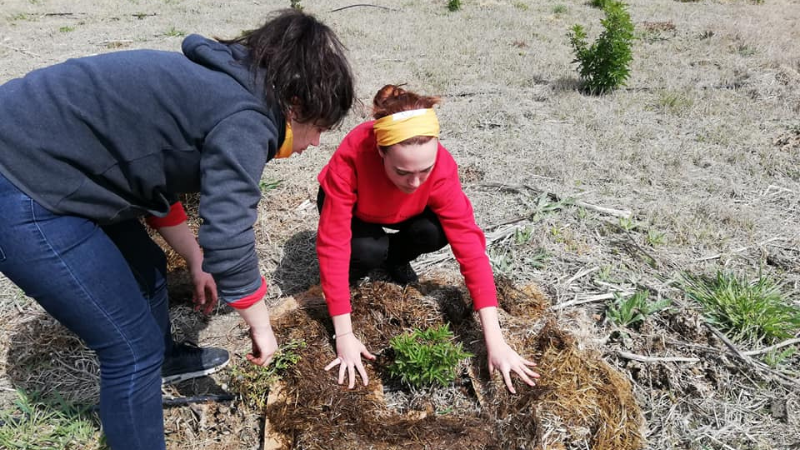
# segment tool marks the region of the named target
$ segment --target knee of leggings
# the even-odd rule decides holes
[[[409,231],[412,233],[413,239],[418,246],[419,250],[424,253],[428,253],[436,251],[442,248],[447,244],[447,240],[443,230],[441,227],[434,223],[425,221],[421,221],[413,225]]]
[[[371,238],[357,239],[353,239],[351,245],[351,260],[353,265],[366,270],[379,267],[386,259],[389,245],[388,237],[384,236],[377,239]]]

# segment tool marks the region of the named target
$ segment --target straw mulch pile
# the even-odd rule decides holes
[[[502,324],[507,341],[521,354],[537,361],[541,379],[535,388],[516,380],[517,395],[508,394],[499,376],[490,379],[479,321],[460,290],[430,280],[418,288],[375,282],[363,283],[353,290],[353,320],[357,335],[379,359],[367,365],[370,386],[358,385],[353,391],[336,384],[336,370],[322,374],[319,369],[335,358],[335,343],[331,340],[332,326],[318,289],[312,289],[281,306],[275,318],[275,329],[281,343],[295,338],[307,342],[297,365],[273,388],[266,410],[268,438],[274,448],[337,449],[447,448],[490,449],[592,448],[598,450],[640,449],[644,446],[642,413],[634,401],[629,381],[594,353],[580,349],[572,335],[560,329],[556,320],[545,312],[549,303],[534,285],[518,289],[503,280],[498,280]],[[392,361],[389,339],[414,328],[425,328],[448,322],[456,337],[473,356],[464,366],[452,387],[411,390],[389,377],[387,367]]]

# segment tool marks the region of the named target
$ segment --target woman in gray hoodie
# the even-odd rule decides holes
[[[253,228],[261,195],[259,183],[265,164],[272,158],[289,156],[319,143],[320,133],[339,124],[353,104],[353,78],[341,44],[331,29],[310,16],[291,9],[272,17],[261,27],[231,41],[216,41],[193,35],[183,41],[183,53],[142,50],[116,52],[72,60],[32,72],[0,87],[0,271],[97,352],[101,371],[100,416],[111,449],[165,449],[160,384],[212,372],[229,360],[225,350],[173,344],[169,327],[165,256],[138,219],[144,217],[186,259],[192,275],[197,300],[207,311],[218,296],[238,311],[249,326],[254,351],[246,357],[255,364],[267,365],[277,347],[263,300],[267,285],[259,271]],[[198,244],[188,227],[177,194],[200,192]]]

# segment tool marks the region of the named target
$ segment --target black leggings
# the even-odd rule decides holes
[[[350,270],[351,278],[357,278],[365,275],[371,270],[379,267],[383,264],[392,265],[402,265],[415,259],[422,254],[436,251],[449,244],[438,218],[428,206],[422,213],[397,224],[377,224],[365,222],[353,216],[351,224],[352,233]],[[318,209],[321,213],[326,194],[320,187],[317,200]],[[383,227],[399,231],[388,235]]]

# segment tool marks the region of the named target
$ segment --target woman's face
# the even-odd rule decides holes
[[[300,154],[310,146],[319,146],[320,136],[327,129],[316,125],[312,122],[306,123],[302,123],[296,122],[292,117],[291,122],[293,137],[292,149],[293,153]]]
[[[396,187],[406,194],[411,194],[425,182],[433,169],[436,159],[438,148],[438,140],[434,138],[423,144],[395,145],[385,151],[378,150],[382,157],[385,171],[388,177]]]

